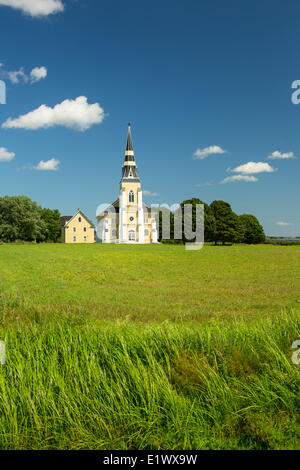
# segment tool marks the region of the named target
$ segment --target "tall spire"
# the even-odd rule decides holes
[[[133,151],[133,147],[131,133],[131,126],[129,122],[128,125],[128,133],[127,140],[126,151]]]
[[[131,134],[131,127],[129,122],[128,126],[128,130],[127,141],[126,145],[125,158],[122,170],[122,177],[121,182],[140,182],[138,175],[137,170],[135,159]]]
[[[132,139],[131,134],[131,126],[129,122],[128,127],[128,131],[126,148],[125,155],[125,162],[131,162],[131,164],[135,165],[135,159],[134,155]]]
[[[135,165],[134,160],[134,154],[132,142],[131,133],[130,122],[128,125],[128,130],[126,147],[125,156],[125,162],[134,162],[131,164]]]

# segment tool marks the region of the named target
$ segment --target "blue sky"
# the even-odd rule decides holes
[[[300,236],[299,193],[300,147],[300,105],[291,103],[292,83],[300,78],[299,25],[300,4],[296,1],[256,0],[164,1],[78,0],[0,0],[1,29],[0,34],[0,77],[7,85],[7,103],[0,106],[0,196],[25,194],[47,207],[59,209],[63,215],[72,215],[79,206],[94,221],[97,204],[115,201],[118,194],[128,121],[132,123],[133,142],[143,189],[160,196],[144,196],[146,203],[175,203],[191,197],[198,197],[209,203],[215,199],[227,200],[237,213],[253,213],[258,217],[269,235]]]

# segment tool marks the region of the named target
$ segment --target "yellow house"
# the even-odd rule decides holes
[[[142,198],[143,194],[135,160],[131,134],[130,124],[129,123],[125,157],[122,169],[122,176],[120,184],[120,194],[117,200],[113,203],[103,212],[97,214],[98,223],[97,234],[97,240],[101,243],[137,243],[141,244],[152,243],[157,243],[158,236],[155,217],[151,218],[151,209],[144,204]]]
[[[63,216],[60,218],[61,226],[61,243],[95,243],[95,229],[92,223],[84,214],[79,208],[74,216]]]

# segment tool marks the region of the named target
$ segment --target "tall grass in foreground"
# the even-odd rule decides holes
[[[291,449],[300,447],[299,396],[300,367],[291,362],[291,343],[299,337],[300,313],[291,311],[257,323],[211,321],[198,327],[165,322],[160,325],[135,325],[131,322],[107,323],[102,326],[87,323],[79,325],[67,319],[41,326],[35,323],[29,326],[0,328],[0,339],[7,339],[7,363],[0,366],[0,449],[256,449]]]

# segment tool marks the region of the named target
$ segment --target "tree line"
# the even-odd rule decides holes
[[[24,196],[6,196],[0,198],[0,241],[7,242],[23,241],[50,242],[57,242],[61,236],[60,219],[60,213],[57,209],[53,210],[47,208],[43,208],[28,197]]]
[[[6,242],[25,241],[48,242],[57,242],[61,236],[60,217],[60,213],[57,209],[53,210],[47,208],[43,208],[28,197],[24,196],[6,196],[0,198],[0,241]],[[196,231],[196,204],[204,204],[205,209],[204,216],[204,229],[205,241],[214,242],[215,244],[222,243],[242,243],[253,244],[264,243],[266,239],[263,228],[255,216],[250,214],[237,215],[233,211],[229,203],[222,201],[214,201],[209,205],[196,198],[182,201],[181,205],[182,213],[185,204],[192,204],[192,230]],[[164,207],[164,210],[170,218],[170,236],[174,243],[174,214]],[[162,241],[162,214],[160,211],[159,240]],[[182,239],[177,242],[192,241],[185,239],[184,232],[184,224],[182,224]]]
[[[196,208],[197,204],[204,204],[204,239],[208,242],[214,242],[215,244],[236,243],[256,244],[265,242],[266,238],[263,227],[254,215],[248,214],[237,215],[232,209],[229,203],[221,200],[215,200],[209,205],[196,198],[183,201],[180,205],[182,213],[184,213],[184,204],[192,204],[192,229],[195,233],[196,227]],[[170,219],[170,236],[172,241],[176,243],[174,236],[174,214],[165,207],[162,211],[168,212]],[[163,241],[162,232],[162,212],[160,212],[159,221],[159,240]],[[178,243],[192,240],[185,240],[184,231],[184,221],[182,224],[182,240],[177,240]]]

